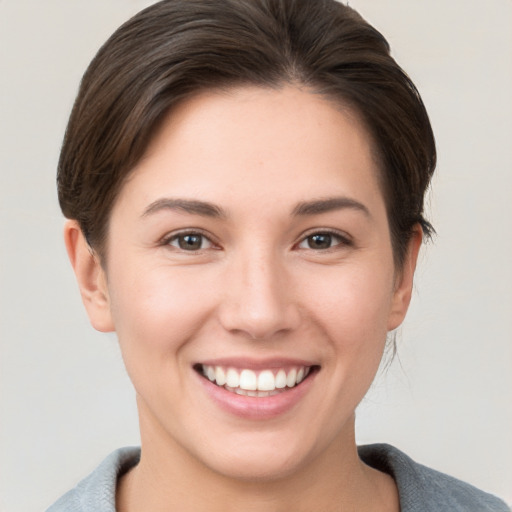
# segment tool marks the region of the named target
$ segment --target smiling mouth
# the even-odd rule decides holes
[[[320,368],[317,366],[298,366],[287,369],[265,369],[261,371],[256,371],[249,369],[239,369],[230,367],[216,366],[197,364],[194,368],[199,374],[217,386],[221,387],[230,392],[245,396],[256,397],[267,397],[277,395],[281,393],[295,388],[311,375]]]

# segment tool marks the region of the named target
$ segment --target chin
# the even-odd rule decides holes
[[[206,450],[201,454],[196,452],[204,464],[216,473],[230,479],[251,482],[268,482],[281,480],[302,472],[318,454],[320,448],[314,444],[308,435],[300,436],[300,431],[286,433],[280,432],[262,432],[250,434],[246,433],[237,439],[231,438],[228,443],[220,441],[212,448]]]
[[[275,450],[271,454],[269,450],[260,450],[259,453],[238,454],[235,456],[227,456],[220,460],[212,461],[211,465],[211,469],[229,479],[258,483],[259,482],[267,482],[278,481],[299,473],[306,464],[301,458],[299,454],[295,453],[289,456],[281,451],[280,453]]]

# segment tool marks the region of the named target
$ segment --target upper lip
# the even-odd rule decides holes
[[[209,366],[217,366],[229,368],[251,369],[255,371],[269,369],[274,369],[298,367],[304,367],[319,366],[317,362],[310,360],[294,358],[282,357],[260,359],[241,357],[230,357],[228,358],[218,358],[199,361],[194,366],[200,365]]]

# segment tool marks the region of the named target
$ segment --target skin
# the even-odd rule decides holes
[[[368,389],[379,366],[388,332],[402,323],[410,301],[414,270],[422,234],[418,226],[411,240],[403,268],[395,269],[386,210],[369,136],[357,116],[310,92],[290,86],[277,90],[249,88],[203,93],[180,105],[165,122],[124,186],[112,210],[104,265],[88,247],[75,220],[66,223],[65,240],[92,325],[100,331],[116,331],[126,367],[137,393],[143,453],[140,464],[119,481],[117,503],[119,511],[224,511],[399,510],[396,486],[390,477],[364,465],[357,456],[354,432],[354,411]],[[297,357],[319,367],[300,400],[289,410],[265,421],[229,414],[210,399],[193,365],[199,362],[228,356],[250,361]],[[223,210],[220,218],[185,208],[162,207],[162,198],[208,202]],[[322,211],[297,213],[298,204],[343,197],[344,203]],[[178,234],[184,231],[204,234],[200,250],[180,249]],[[311,247],[311,234],[333,232],[329,248]]]

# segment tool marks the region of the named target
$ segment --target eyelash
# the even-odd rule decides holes
[[[304,236],[297,245],[298,249],[312,250],[316,252],[323,252],[327,251],[334,250],[339,246],[347,247],[351,247],[354,245],[352,240],[346,235],[334,230],[324,229],[326,230],[316,230],[309,233]],[[306,244],[311,238],[317,236],[325,236],[330,237],[333,242],[335,238],[339,242],[326,248],[317,248],[315,249],[311,247],[301,247],[302,244]]]
[[[298,249],[305,250],[312,250],[315,252],[324,252],[336,249],[337,246],[349,247],[353,246],[353,242],[348,236],[332,230],[327,229],[325,230],[316,230],[304,235],[299,242],[295,245]],[[165,237],[161,241],[161,245],[166,246],[170,246],[179,251],[193,253],[197,253],[204,250],[213,249],[219,249],[209,236],[199,230],[190,230],[171,234]],[[302,244],[308,244],[312,237],[329,237],[329,241],[337,240],[339,242],[324,248],[319,247],[315,248],[311,247],[302,247]],[[190,250],[183,247],[179,240],[186,237],[201,237],[201,247]],[[205,241],[211,245],[208,247],[203,247]],[[173,245],[174,241],[178,245]]]
[[[161,240],[160,244],[164,246],[170,246],[174,248],[179,251],[194,253],[197,253],[204,250],[216,248],[216,244],[204,233],[198,230],[191,230],[177,233],[173,233],[165,237]],[[179,246],[180,239],[187,237],[201,237],[201,247],[197,249],[189,250]],[[210,247],[202,247],[202,246],[206,240],[210,245]],[[178,246],[173,245],[172,242],[177,242]]]

